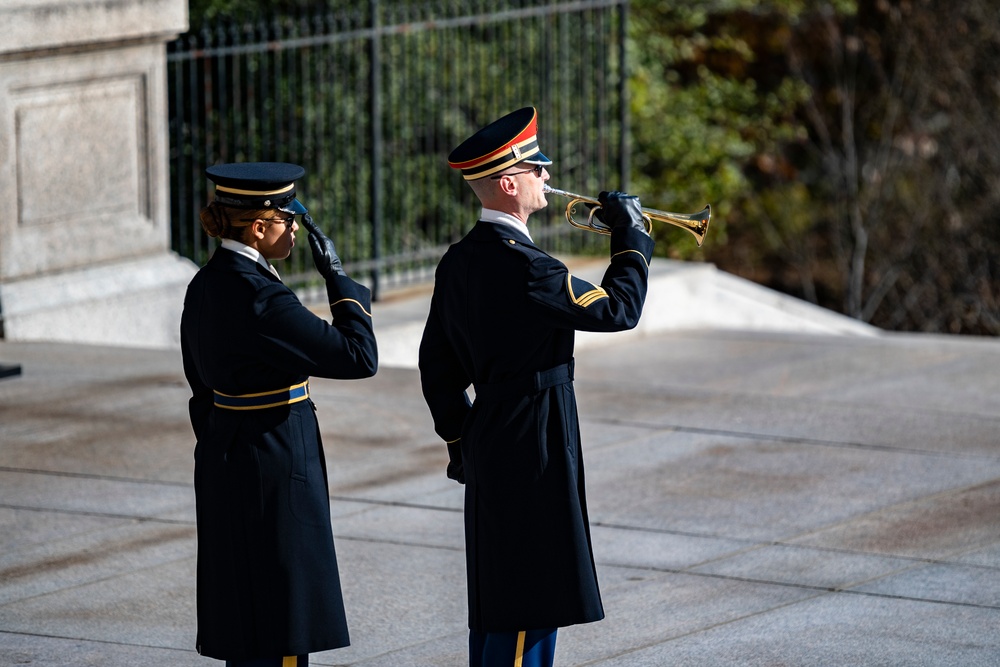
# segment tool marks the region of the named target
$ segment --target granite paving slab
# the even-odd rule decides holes
[[[576,372],[595,554],[607,616],[603,622],[561,629],[556,665],[637,666],[1000,665],[1000,441],[1000,375],[994,371],[1000,343],[987,339],[900,335],[844,336],[705,330],[636,335],[579,350]],[[192,436],[187,419],[187,392],[177,351],[0,342],[0,357],[22,365],[22,375],[0,381],[0,665],[218,665],[194,653],[195,553]],[[464,666],[467,641],[461,486],[444,477],[447,454],[432,428],[413,367],[385,367],[370,381],[312,381],[330,473],[331,511],[353,642],[350,648],[313,655],[312,664],[375,667]]]

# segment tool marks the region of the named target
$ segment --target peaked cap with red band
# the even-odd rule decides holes
[[[466,180],[476,180],[489,176],[518,163],[524,163],[547,166],[553,163],[540,150],[537,139],[537,113],[534,107],[525,107],[504,116],[481,129],[452,151],[449,157],[449,165],[453,168],[460,169]]]

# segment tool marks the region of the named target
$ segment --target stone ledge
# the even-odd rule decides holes
[[[721,271],[711,264],[693,263],[656,258],[651,262],[648,294],[639,325],[632,331],[613,333],[577,332],[576,345],[577,350],[614,343],[619,344],[624,340],[667,331],[712,330],[763,331],[822,335],[875,337],[882,333],[878,328]],[[400,301],[377,302],[373,305],[376,335],[378,339],[380,366],[389,367],[416,368],[417,352],[429,306],[432,291],[429,285],[427,290]],[[603,258],[564,258],[572,273],[592,282],[599,283],[608,262]],[[323,316],[323,307],[315,310]]]
[[[111,42],[155,38],[160,41],[165,37],[180,34],[188,30],[188,5],[186,0],[16,0],[0,3],[0,25],[4,25],[4,38],[0,43],[0,57],[40,50],[83,46]]]
[[[172,253],[165,252],[154,256],[0,284],[5,339],[13,341],[52,341],[148,348],[179,348],[179,328],[185,290],[198,268],[193,263]]]

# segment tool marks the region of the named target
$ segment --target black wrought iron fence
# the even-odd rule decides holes
[[[198,214],[211,195],[202,171],[210,164],[240,160],[291,161],[307,167],[299,196],[334,239],[351,274],[370,283],[377,299],[382,289],[428,278],[446,246],[459,238],[478,215],[478,205],[458,174],[447,167],[448,152],[477,128],[510,110],[529,105],[539,108],[539,133],[544,152],[553,159],[553,186],[585,193],[626,185],[628,113],[624,82],[627,0],[534,1],[515,0],[415,2],[367,0],[339,12],[246,25],[226,24],[206,27],[180,37],[168,46],[172,239],[174,250],[202,264],[214,247],[201,231]],[[554,202],[531,232],[550,252],[571,253],[590,251],[607,240],[575,230],[562,221],[563,202]],[[303,289],[316,278],[304,243],[281,268],[285,281]]]

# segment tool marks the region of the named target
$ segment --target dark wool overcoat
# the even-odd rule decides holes
[[[599,286],[571,275],[564,264],[537,248],[514,227],[480,220],[467,236],[449,249],[437,268],[433,298],[419,353],[420,382],[438,434],[449,444],[449,476],[465,482],[465,520],[470,629],[485,632],[504,632],[557,627],[599,620],[604,617],[590,541],[579,427],[573,381],[574,330],[619,331],[636,326],[644,303],[653,241],[643,232],[627,228],[615,229],[611,237],[611,261]],[[476,397],[471,406],[466,391],[473,384]]]
[[[326,464],[312,400],[255,410],[232,410],[215,407],[213,390],[235,396],[273,391],[306,381],[311,376],[345,379],[371,377],[377,370],[377,349],[372,327],[369,290],[341,275],[327,282],[333,316],[332,325],[305,308],[290,289],[254,260],[220,247],[188,286],[180,328],[184,370],[192,391],[190,416],[196,438],[195,481],[198,543],[197,586],[198,652],[217,659],[239,660],[305,654],[349,645],[349,641],[330,520]]]

